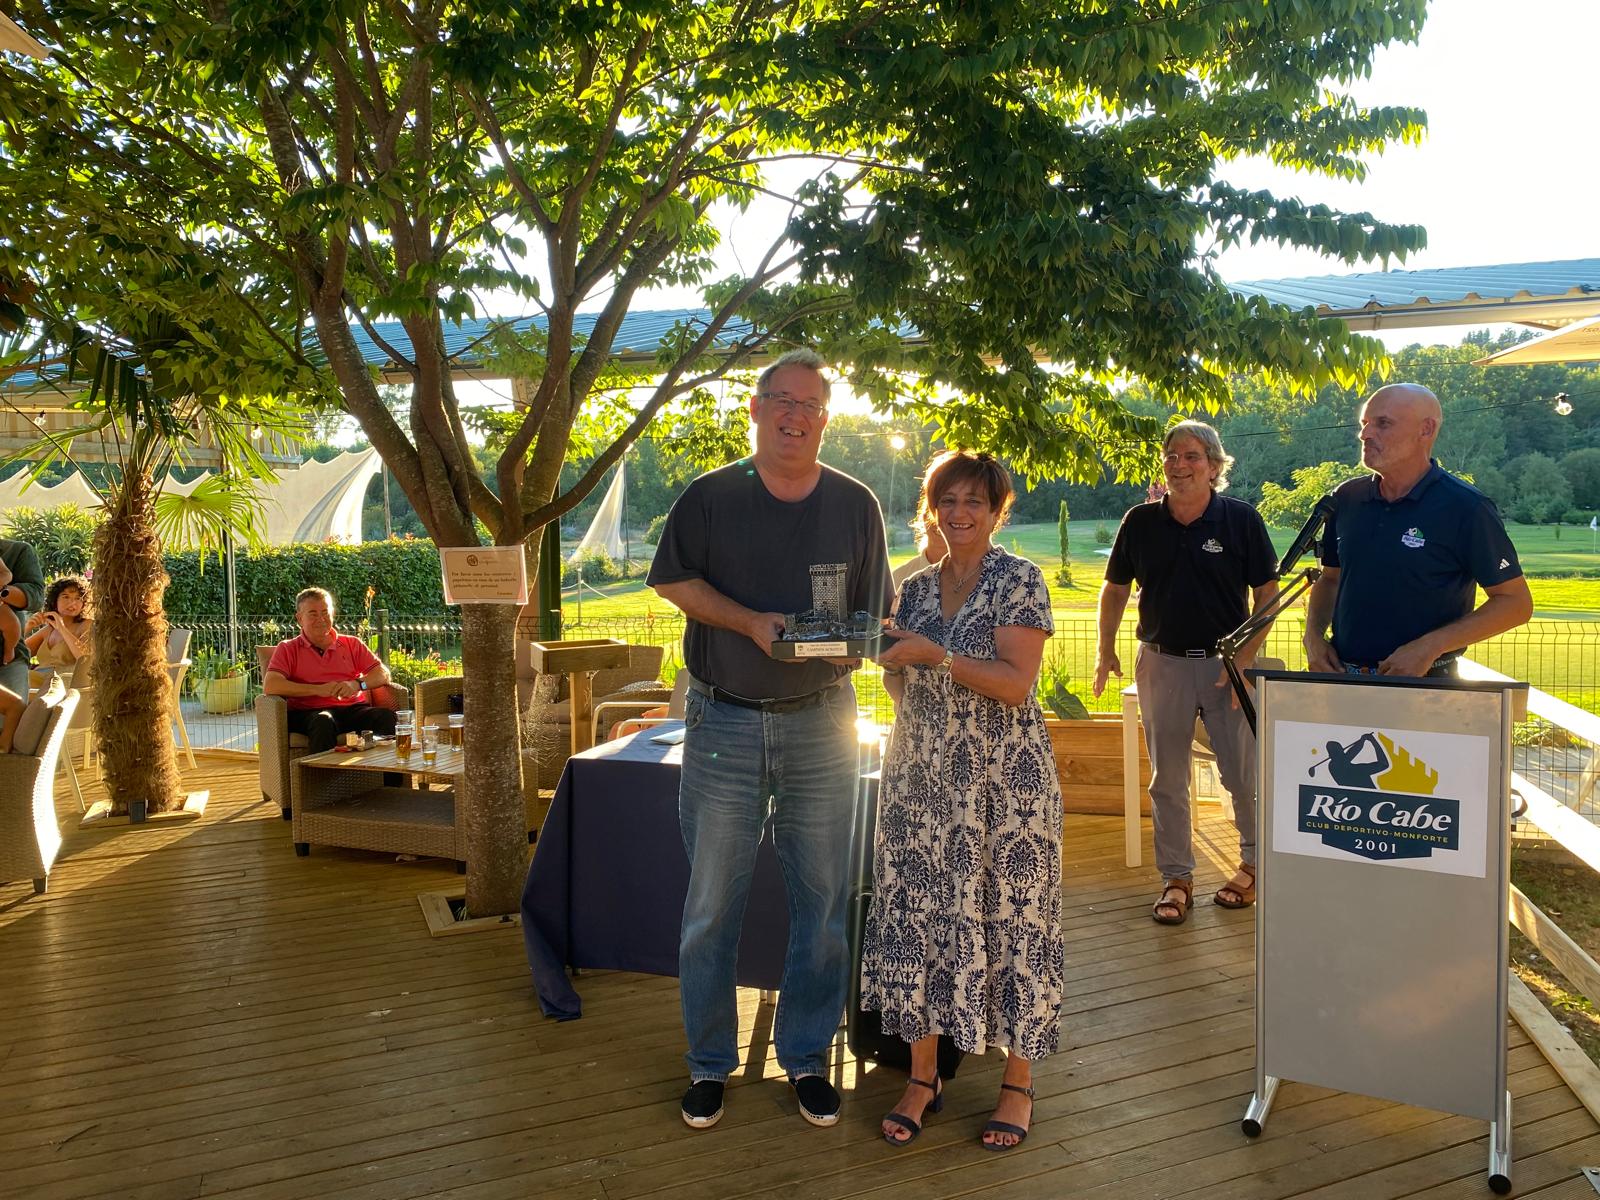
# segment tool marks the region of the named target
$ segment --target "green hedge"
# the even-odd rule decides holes
[[[438,551],[430,540],[394,539],[357,545],[305,544],[239,553],[236,562],[239,613],[247,615],[292,615],[294,597],[303,587],[324,586],[334,595],[338,611],[352,615],[365,610],[367,587],[374,588],[373,606],[398,614],[431,614],[445,611]],[[207,558],[202,572],[196,552],[164,555],[165,566],[171,579],[164,601],[169,615],[195,616],[225,612],[226,570],[214,555]]]

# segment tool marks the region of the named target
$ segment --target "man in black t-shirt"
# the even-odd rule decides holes
[[[1419,384],[1391,384],[1376,390],[1361,408],[1359,429],[1362,463],[1375,473],[1344,483],[1332,493],[1335,508],[1325,528],[1322,546],[1323,571],[1308,599],[1305,643],[1310,670],[1406,676],[1454,676],[1456,655],[1467,646],[1524,623],[1533,615],[1532,599],[1514,549],[1492,500],[1438,466],[1431,453],[1442,423],[1442,409],[1435,394]],[[1485,603],[1474,608],[1477,586],[1486,592]],[[1326,636],[1331,620],[1334,639]]]
[[[1238,872],[1212,897],[1219,906],[1242,909],[1255,901],[1256,811],[1253,737],[1216,653],[1217,642],[1277,593],[1276,560],[1264,522],[1250,505],[1221,495],[1231,461],[1212,426],[1185,420],[1170,428],[1163,444],[1167,495],[1159,501],[1137,506],[1126,513],[1109,557],[1099,605],[1099,645],[1093,691],[1099,697],[1110,674],[1122,675],[1114,642],[1135,580],[1140,586],[1136,679],[1142,720],[1152,767],[1150,788],[1156,864],[1163,878],[1163,892],[1151,911],[1154,921],[1180,925],[1187,917],[1192,898],[1193,854],[1189,786],[1195,720],[1202,719],[1217,757],[1222,782],[1232,798],[1240,842]],[[1236,659],[1241,668],[1253,660],[1259,636]]]
[[[738,1064],[735,961],[758,841],[769,810],[790,896],[791,924],[775,1029],[775,1056],[793,1084],[802,1117],[817,1126],[837,1123],[841,1099],[824,1074],[845,1001],[850,963],[845,931],[852,808],[857,788],[857,713],[849,663],[821,659],[773,660],[769,645],[784,633],[784,616],[813,608],[813,573],[842,586],[842,608],[884,617],[892,595],[881,512],[868,488],[817,461],[831,391],[819,357],[807,350],[783,355],[761,375],[751,407],[755,454],[697,478],[673,504],[647,582],[687,616],[684,657],[693,680],[686,698],[680,818],[691,874],[682,922],[679,971],[691,1082],[682,1104],[682,1117],[692,1128],[708,1128],[721,1119],[725,1079]]]

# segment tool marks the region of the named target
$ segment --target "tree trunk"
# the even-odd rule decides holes
[[[465,702],[466,772],[458,802],[467,805],[467,874],[466,911],[471,918],[517,913],[527,870],[527,830],[521,780],[521,759],[514,648],[518,608],[514,605],[467,604],[462,607],[464,698]]]
[[[161,812],[180,805],[183,793],[170,724],[170,680],[166,664],[168,627],[162,603],[167,582],[155,522],[155,490],[149,475],[129,469],[117,493],[115,506],[96,534],[94,592],[96,624],[102,632],[96,641],[91,670],[96,704],[94,731],[102,753],[106,788],[115,813],[128,814],[131,802],[141,801],[147,814]]]

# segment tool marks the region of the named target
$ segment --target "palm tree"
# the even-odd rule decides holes
[[[87,443],[105,464],[103,502],[106,515],[94,538],[97,633],[91,671],[97,698],[95,728],[114,812],[141,817],[181,806],[184,793],[169,728],[171,697],[166,658],[168,625],[162,601],[168,580],[162,561],[164,536],[203,550],[220,546],[224,535],[259,540],[255,481],[275,478],[255,442],[263,431],[291,438],[302,424],[299,411],[278,396],[234,397],[216,388],[187,388],[163,376],[161,365],[188,335],[181,327],[153,321],[139,343],[93,335],[79,327],[46,321],[38,346],[66,344],[66,352],[52,361],[65,372],[53,386],[67,389],[86,379],[88,385],[71,404],[84,420],[66,432],[48,432],[14,457],[32,461],[35,473]],[[209,442],[225,464],[224,473],[187,496],[161,493],[170,472],[202,441]]]

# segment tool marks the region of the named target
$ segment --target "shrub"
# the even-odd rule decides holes
[[[41,568],[48,581],[64,575],[84,575],[90,566],[94,534],[105,518],[103,510],[90,510],[75,504],[64,504],[52,509],[43,510],[30,506],[19,506],[6,513],[1,527],[6,537],[30,543],[38,556]]]
[[[1098,545],[1103,546],[1109,546],[1113,544],[1114,537],[1110,529],[1105,524],[1098,524],[1095,530],[1095,540]]]
[[[400,614],[437,613],[445,609],[437,548],[430,540],[394,539],[352,546],[335,544],[300,544],[237,554],[238,612],[250,614],[291,614],[294,596],[304,587],[319,586],[331,590],[342,618],[354,620],[365,610],[368,587],[373,590],[372,607]],[[212,568],[201,575],[196,552],[165,554],[164,563],[171,580],[164,601],[168,614],[191,615],[224,612],[226,573]]]
[[[413,691],[419,681],[446,676],[462,675],[462,667],[459,660],[443,660],[434,650],[421,657],[413,657],[401,649],[391,647],[387,665],[393,681]]]
[[[666,513],[651,519],[643,536],[643,541],[648,544],[656,546],[659,542],[660,536],[667,519]]]
[[[562,583],[563,587],[572,586],[576,581],[580,570],[584,582],[594,585],[620,580],[623,576],[621,568],[602,548],[594,547],[579,553],[575,563],[569,559],[563,566]]]

